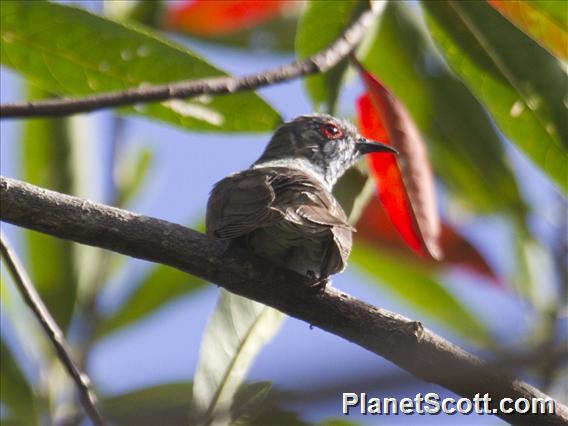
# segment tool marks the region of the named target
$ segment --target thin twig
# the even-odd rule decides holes
[[[174,99],[185,98],[205,94],[224,94],[257,89],[257,88],[286,81],[302,76],[329,70],[346,58],[357,45],[371,25],[378,12],[369,9],[361,15],[355,22],[348,27],[340,37],[326,48],[312,56],[302,61],[296,61],[290,64],[255,74],[239,77],[233,76],[199,79],[161,85],[149,86],[133,88],[121,91],[110,92],[81,97],[71,97],[38,101],[23,102],[0,105],[0,118],[16,118],[46,116],[60,116],[93,111],[99,109]]]
[[[306,277],[277,267],[260,258],[236,249],[228,250],[225,243],[182,226],[34,186],[14,179],[0,177],[0,219],[4,221],[62,238],[115,251],[130,256],[168,265],[218,284],[232,292],[265,304],[359,345],[389,360],[423,380],[436,383],[460,395],[470,398],[487,393],[495,403],[505,398],[552,399],[532,386],[505,373],[502,368],[493,368],[487,363],[425,328],[419,323],[392,312],[372,306],[332,287],[319,294],[314,294]],[[508,422],[515,424],[568,424],[568,407],[553,399],[555,410],[552,414],[494,413]]]
[[[98,426],[104,425],[105,423],[96,406],[96,396],[92,388],[89,377],[77,367],[70,354],[70,351],[64,337],[63,333],[51,315],[37,292],[25,270],[14,251],[8,242],[4,235],[0,235],[0,247],[2,256],[13,278],[15,283],[25,302],[33,312],[40,323],[55,349],[58,357],[76,385],[80,398],[82,404],[87,414],[94,424]]]

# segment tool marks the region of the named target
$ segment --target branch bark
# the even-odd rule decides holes
[[[138,87],[121,91],[110,92],[81,97],[52,99],[39,101],[20,102],[0,105],[0,118],[15,118],[49,116],[61,116],[94,111],[99,109],[174,99],[186,98],[204,94],[225,94],[256,89],[265,86],[294,79],[301,76],[328,71],[348,56],[354,49],[370,27],[379,11],[371,9],[365,12],[343,32],[341,36],[326,48],[304,60],[255,74],[240,77],[234,76],[200,79],[153,86]]]
[[[470,398],[488,393],[494,403],[504,398],[550,398],[536,388],[503,372],[503,368],[495,368],[425,328],[418,322],[368,304],[333,288],[316,295],[308,287],[306,278],[291,271],[276,268],[264,260],[239,250],[227,250],[226,244],[183,226],[40,188],[17,180],[0,177],[0,220],[58,237],[115,251],[130,256],[168,265],[215,283],[232,292],[258,301],[343,338],[386,358],[421,379],[438,384],[460,395]],[[506,421],[515,424],[568,424],[568,408],[556,401],[554,414],[496,414]]]
[[[97,402],[96,396],[92,388],[90,379],[74,362],[63,333],[49,312],[36,290],[16,254],[2,234],[0,237],[0,251],[17,287],[25,302],[31,309],[41,325],[52,344],[56,352],[57,356],[74,382],[78,392],[81,403],[88,416],[95,426],[103,426],[105,423],[96,406]]]

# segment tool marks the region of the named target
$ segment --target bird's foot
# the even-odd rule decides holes
[[[331,284],[331,279],[328,277],[321,278],[317,276],[312,270],[306,272],[309,279],[314,281],[310,285],[310,289],[312,289],[316,294],[323,293],[328,285]]]

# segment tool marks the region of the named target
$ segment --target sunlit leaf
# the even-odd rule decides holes
[[[372,154],[367,156],[372,174],[377,183],[379,196],[384,207],[391,220],[410,247],[422,254],[428,254],[435,258],[440,258],[442,254],[439,245],[440,221],[437,209],[433,176],[426,146],[411,116],[403,104],[374,76],[359,65],[360,72],[367,88],[367,95],[360,98],[357,104],[360,128],[363,135],[370,139],[379,139],[382,135],[384,126],[388,135],[386,142],[391,144],[400,152],[397,158],[391,155]]]
[[[440,241],[442,250],[445,254],[442,261],[434,261],[429,258],[415,256],[408,248],[380,206],[376,195],[367,204],[360,218],[356,224],[357,233],[356,238],[370,245],[387,250],[410,263],[418,263],[426,265],[434,271],[449,267],[459,267],[484,277],[488,282],[498,286],[503,286],[503,281],[474,246],[469,242],[455,229],[447,223],[442,222]]]
[[[440,60],[415,14],[402,2],[389,2],[378,29],[369,40],[368,45],[359,52],[361,60],[366,69],[379,76],[406,106],[431,147],[430,153],[436,175],[441,177],[454,198],[471,211],[486,213],[498,211],[513,212],[523,211],[524,205],[517,188],[515,180],[494,127],[481,105],[464,84],[455,78]]]
[[[142,281],[124,303],[115,313],[99,322],[96,334],[98,338],[117,331],[138,321],[146,318],[164,307],[169,303],[179,298],[199,290],[205,287],[206,281],[173,268],[163,265],[156,265],[149,273],[145,275]]]
[[[368,2],[361,1],[341,0],[326,2],[312,0],[308,4],[306,9],[301,18],[296,36],[296,53],[301,60],[326,47],[341,35],[342,31],[362,13],[369,6]],[[344,60],[328,72],[307,77],[304,81],[305,86],[316,110],[323,111],[333,114],[339,91],[340,86],[349,61]]]
[[[434,37],[451,66],[459,74],[488,109],[503,132],[530,159],[564,191],[568,191],[568,123],[566,119],[565,88],[568,84],[568,78],[559,61],[518,29],[485,2],[427,2],[422,2],[427,13],[429,26]]]
[[[138,0],[121,1],[109,0],[103,0],[103,15],[114,20],[128,20],[140,22],[153,27],[158,25],[164,4],[161,0],[152,1]]]
[[[285,315],[272,308],[234,294],[221,290],[219,302],[206,329],[201,346],[199,361],[194,378],[192,409],[192,417],[197,424],[227,424],[230,419],[230,410],[235,393],[243,381],[253,361],[258,353],[280,328]]]
[[[64,95],[82,95],[177,81],[225,75],[225,74],[185,48],[163,39],[149,29],[130,23],[117,23],[74,7],[45,2],[3,2],[1,12],[1,61],[52,93]],[[185,100],[171,100],[121,109],[126,112],[141,114],[187,128],[202,130],[245,131],[267,131],[273,129],[280,121],[279,115],[265,102],[255,94],[243,92],[226,96],[202,96]]]
[[[259,0],[218,0],[214,1],[202,0],[183,0],[172,4],[168,9],[167,18],[168,27],[184,31],[190,34],[205,36],[224,35],[251,28],[261,23],[275,18],[290,4],[291,0],[273,0],[269,1]]]
[[[0,390],[0,403],[7,408],[8,412],[6,416],[2,415],[2,424],[5,424],[5,418],[10,418],[11,424],[30,425],[37,425],[39,422],[36,401],[33,389],[26,379],[12,354],[3,339],[0,339]]]
[[[522,30],[554,54],[568,61],[568,34],[567,30],[568,12],[568,6],[562,1],[555,0],[549,1],[541,0],[537,1],[517,0],[488,0],[489,4],[497,10]]]
[[[487,343],[490,338],[486,326],[480,322],[472,312],[431,275],[428,269],[416,264],[411,264],[404,259],[379,249],[358,242],[351,253],[350,262],[375,280],[377,284],[386,287],[395,296],[412,306],[416,311],[426,315],[442,325],[464,337],[480,343]]]
[[[56,321],[62,329],[66,329],[72,315],[77,289],[77,271],[75,267],[76,255],[71,242],[59,239],[33,231],[26,231],[28,273],[46,305]],[[34,119],[26,121],[23,128],[21,161],[24,181],[64,193],[73,193],[74,184],[71,167],[71,143],[67,129],[67,121],[63,119]],[[30,97],[39,98],[45,97],[46,93],[30,87]]]

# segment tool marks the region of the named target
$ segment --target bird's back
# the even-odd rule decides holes
[[[215,185],[208,202],[206,224],[208,234],[217,238],[228,239],[254,252],[258,255],[305,275],[313,275],[322,278],[341,271],[345,268],[352,243],[351,234],[353,229],[348,223],[344,212],[333,196],[318,180],[301,170],[285,167],[263,167],[251,169],[229,176]]]

